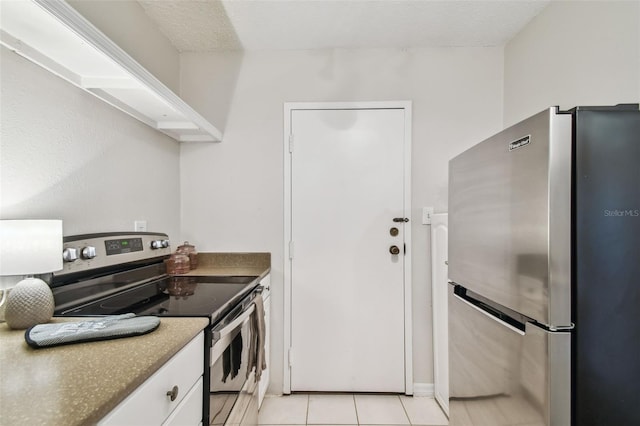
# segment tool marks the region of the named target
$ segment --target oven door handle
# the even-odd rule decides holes
[[[213,330],[212,337],[213,343],[215,343],[234,331],[238,326],[245,322],[255,310],[255,306],[253,303],[248,309],[244,311],[236,318],[227,325],[222,328],[218,330]]]

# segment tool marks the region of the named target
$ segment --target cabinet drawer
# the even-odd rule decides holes
[[[196,426],[202,422],[203,385],[203,380],[201,377],[183,399],[180,405],[174,410],[166,421],[162,426],[184,426],[189,425]]]
[[[203,374],[204,362],[204,334],[201,333],[189,343],[105,417],[98,425],[124,425],[161,424],[181,402]],[[168,395],[166,393],[177,387],[177,395],[173,402]]]

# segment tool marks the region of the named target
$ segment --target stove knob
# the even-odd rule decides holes
[[[72,262],[78,259],[78,255],[77,250],[76,248],[65,248],[63,251],[63,258],[64,262]]]
[[[85,259],[91,259],[96,257],[96,248],[92,246],[87,246],[82,249],[81,254],[82,258]]]
[[[73,262],[77,260],[78,258],[78,250],[75,248],[65,248],[63,251],[63,260],[66,262]]]
[[[166,240],[162,240],[162,247],[164,248],[168,248],[170,245],[170,243],[168,239],[164,239]]]
[[[153,240],[155,241],[151,241],[151,249],[159,249],[163,247],[162,240]]]

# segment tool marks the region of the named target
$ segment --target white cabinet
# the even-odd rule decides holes
[[[163,426],[172,426],[197,425],[201,423],[202,417],[203,379],[200,378],[172,413],[163,424]]]
[[[204,357],[204,333],[200,333],[155,373],[99,422],[99,425],[195,425],[201,424],[202,416],[202,408]]]
[[[34,0],[2,2],[2,11],[0,23],[0,43],[8,48],[155,129],[181,142],[221,141],[222,133],[94,26],[65,1]]]
[[[264,288],[263,295],[265,318],[265,359],[267,368],[263,370],[260,382],[258,384],[259,408],[261,405],[269,385],[270,369],[270,306],[271,302],[270,295],[270,273],[261,280],[261,284]]]

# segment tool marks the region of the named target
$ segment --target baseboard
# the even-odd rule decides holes
[[[434,397],[434,384],[432,383],[414,383],[413,386],[413,395],[417,397]]]

